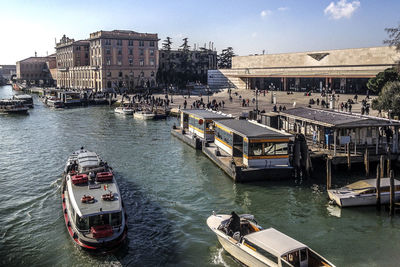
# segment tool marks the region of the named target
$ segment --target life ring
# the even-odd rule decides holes
[[[102,199],[106,201],[113,201],[114,199],[114,194],[112,193],[108,193],[110,194],[106,194],[102,195]]]
[[[84,203],[94,203],[94,197],[90,195],[85,195],[81,198],[81,202]]]

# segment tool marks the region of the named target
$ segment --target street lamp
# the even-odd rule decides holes
[[[207,91],[208,105],[210,103],[209,98],[209,87],[207,84]]]
[[[173,88],[171,83],[170,85],[171,99],[171,103],[173,103],[173,95],[172,90]]]
[[[256,86],[255,90],[256,96],[256,112],[258,115],[258,89]]]

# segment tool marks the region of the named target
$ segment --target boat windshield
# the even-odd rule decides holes
[[[76,225],[79,230],[88,230],[93,226],[106,225],[110,225],[113,227],[117,227],[121,225],[122,223],[122,212],[117,212],[113,213],[109,213],[97,215],[92,216],[83,218],[77,215],[76,216]]]

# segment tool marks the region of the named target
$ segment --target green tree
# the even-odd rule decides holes
[[[372,104],[372,108],[378,110],[382,110],[387,111],[392,110],[392,115],[399,116],[400,114],[400,81],[391,81],[393,82],[389,82],[385,85],[380,93],[378,98],[373,100]]]
[[[232,57],[236,56],[235,55],[232,47],[228,47],[228,48],[222,50],[221,54],[217,56],[217,60],[218,68],[223,69],[231,68],[232,66]]]
[[[172,38],[168,37],[165,38],[167,39],[163,41],[162,45],[162,49],[167,51],[171,51],[172,43]]]
[[[380,92],[387,82],[398,81],[400,81],[400,77],[398,72],[393,68],[389,68],[384,71],[377,74],[376,77],[370,78],[367,84],[367,88],[373,92],[378,93]]]
[[[385,30],[388,34],[389,35],[389,39],[384,40],[385,45],[386,44],[388,44],[391,46],[395,46],[397,51],[399,51],[400,53],[400,25],[399,23],[398,27],[392,28],[385,28]]]

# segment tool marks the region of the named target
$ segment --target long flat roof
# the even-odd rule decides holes
[[[273,228],[269,228],[258,232],[255,232],[245,236],[245,239],[253,243],[263,249],[269,252],[274,252],[275,256],[279,257],[288,252],[299,249],[308,247],[307,246],[296,240],[280,232]]]
[[[339,128],[350,128],[371,127],[394,126],[400,126],[400,121],[387,119],[378,117],[366,116],[354,113],[348,113],[329,110],[318,109],[302,107],[297,108],[289,109],[285,111],[281,111],[280,114],[281,115],[296,119],[306,121],[315,124],[321,125],[326,127]]]
[[[181,110],[181,112],[201,118],[206,119],[222,119],[233,118],[225,114],[223,114],[216,112],[211,111],[202,109],[183,109],[185,110]]]
[[[269,138],[274,137],[283,138],[283,137],[287,138],[291,136],[290,134],[284,133],[270,127],[264,126],[259,125],[245,120],[240,120],[234,119],[231,120],[216,121],[216,123],[229,130],[243,137],[252,138]]]

